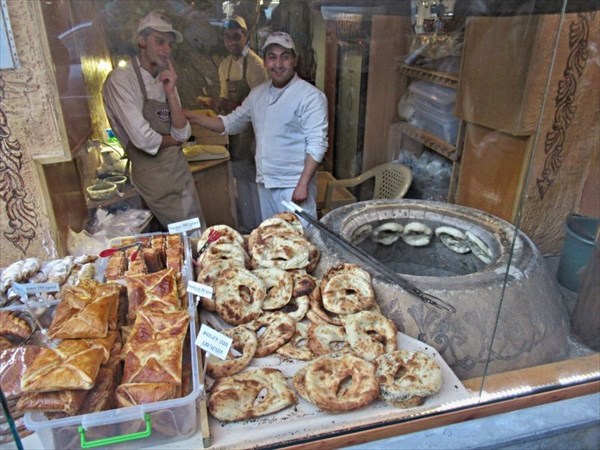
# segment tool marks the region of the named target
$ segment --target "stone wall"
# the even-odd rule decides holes
[[[56,239],[53,234],[52,215],[39,161],[46,160],[61,161],[65,156],[64,129],[56,113],[58,104],[57,91],[50,63],[47,56],[46,39],[40,39],[42,28],[37,2],[8,2],[8,10],[20,64],[20,68],[0,71],[0,268],[26,256],[35,256],[47,259],[56,255]]]

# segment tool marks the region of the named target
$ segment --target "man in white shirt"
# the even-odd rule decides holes
[[[272,79],[253,89],[241,106],[226,116],[210,117],[189,111],[184,111],[188,120],[217,132],[231,134],[238,133],[251,123],[256,137],[256,165],[262,220],[266,219],[277,213],[287,211],[281,203],[283,200],[295,202],[311,215],[317,218],[316,205],[317,186],[316,181],[316,170],[327,149],[327,133],[328,127],[327,100],[324,94],[311,84],[299,78],[296,73],[297,57],[294,43],[289,34],[282,32],[272,32],[263,45],[265,66]]]
[[[131,164],[132,182],[151,211],[165,230],[172,223],[197,217],[203,222],[199,199],[187,161],[181,149],[181,143],[187,141],[191,134],[191,126],[184,115],[176,87],[177,76],[170,59],[174,43],[183,41],[182,35],[172,27],[171,21],[160,10],[154,10],[141,19],[137,28],[139,53],[123,67],[117,67],[109,75],[103,86],[103,100],[108,119],[117,138],[125,148]]]

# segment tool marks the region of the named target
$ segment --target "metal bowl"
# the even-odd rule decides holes
[[[116,184],[111,182],[105,181],[100,181],[90,186],[86,189],[89,196],[92,200],[106,200],[111,198],[117,195],[118,189]]]

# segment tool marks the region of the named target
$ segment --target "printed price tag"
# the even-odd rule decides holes
[[[228,353],[232,343],[232,339],[204,324],[202,324],[196,340],[196,345],[207,352],[223,360],[227,358]]]
[[[170,234],[182,233],[193,230],[201,228],[199,218],[195,218],[173,223],[168,224],[168,229]]]
[[[196,282],[189,280],[187,287],[187,292],[196,295],[208,298],[212,298],[213,294],[213,288],[209,286]]]
[[[30,294],[38,294],[52,292],[58,292],[60,289],[59,284],[54,282],[55,283],[29,283],[25,284],[19,283],[13,283],[12,286],[17,294],[21,297],[26,298]]]

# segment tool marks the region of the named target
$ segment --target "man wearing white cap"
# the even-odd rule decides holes
[[[217,132],[232,134],[239,133],[251,122],[256,136],[256,164],[262,220],[266,219],[277,213],[285,211],[282,200],[295,202],[316,218],[316,170],[327,149],[327,133],[328,127],[327,100],[324,94],[311,84],[299,78],[296,73],[297,58],[294,43],[289,34],[282,32],[272,32],[263,45],[265,66],[272,79],[253,89],[240,107],[230,114],[213,118],[188,111],[184,112],[189,120]]]
[[[238,16],[234,16],[223,21],[223,35],[224,45],[229,54],[220,64],[218,70],[220,85],[220,99],[210,102],[210,106],[223,114],[227,114],[233,111],[248,95],[251,89],[267,81],[268,76],[262,60],[259,56],[248,47],[247,25],[244,19]],[[232,171],[236,182],[237,200],[236,204],[238,224],[238,230],[245,234],[249,233],[260,224],[261,219],[259,199],[256,182],[256,168],[254,158],[255,148],[253,128],[249,127],[243,131],[235,135],[230,136],[229,143]]]
[[[125,67],[117,67],[109,75],[103,86],[103,98],[106,112],[113,131],[126,150],[131,166],[132,182],[151,211],[164,229],[171,223],[198,217],[203,222],[199,199],[187,161],[181,150],[181,143],[187,141],[191,134],[191,127],[183,112],[176,86],[177,76],[170,59],[173,44],[183,42],[182,35],[172,27],[170,19],[161,11],[155,10],[150,12],[140,20],[137,31],[138,56],[131,59]]]

